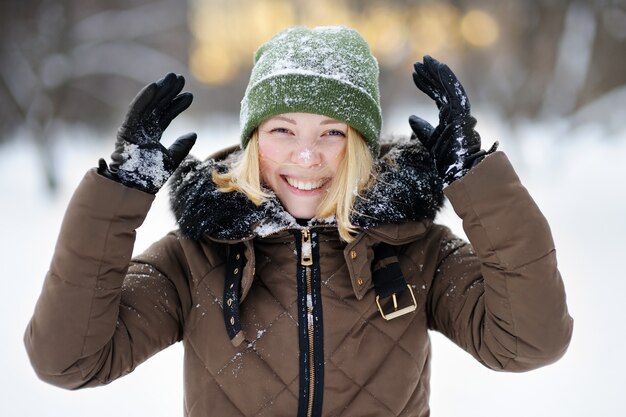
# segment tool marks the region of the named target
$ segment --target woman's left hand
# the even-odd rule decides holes
[[[455,75],[447,65],[443,64],[429,56],[425,56],[423,62],[416,62],[414,66],[413,79],[416,86],[434,100],[439,110],[439,125],[434,127],[424,120],[413,114],[408,120],[415,137],[432,153],[439,176],[448,184],[461,177],[478,161],[488,152],[481,150],[481,141],[480,136],[474,129],[477,120],[470,115],[470,104],[463,87]]]

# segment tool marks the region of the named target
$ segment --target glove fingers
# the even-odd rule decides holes
[[[434,80],[430,76],[424,69],[422,64],[418,62],[414,64],[413,80],[416,86],[423,92],[428,95],[431,99],[435,101],[439,108],[440,98],[440,94],[437,93],[435,86]]]
[[[182,112],[188,108],[191,104],[193,100],[193,96],[190,92],[185,92],[175,97],[170,103],[168,107],[163,110],[159,123],[162,129],[165,129],[171,122],[175,118]]]
[[[454,100],[455,89],[450,87],[450,83],[453,82],[454,75],[445,64],[440,63],[439,61],[428,55],[424,57],[424,63],[423,67],[425,71],[433,81],[433,85],[435,85],[442,97],[445,97],[447,103]]]
[[[184,77],[180,75],[177,75],[172,83],[167,90],[163,92],[163,95],[160,99],[155,108],[154,113],[156,117],[160,119],[163,113],[170,105],[173,99],[181,92],[183,87],[184,87],[185,81]]]
[[[440,123],[449,124],[463,110],[459,103],[462,101],[467,102],[467,99],[463,93],[464,101],[457,97],[457,91],[454,86],[455,83],[460,87],[460,91],[464,93],[460,84],[448,66],[429,56],[424,56],[424,71],[429,74],[430,78],[436,80],[432,82],[441,98],[438,103]]]
[[[441,131],[437,139],[432,148],[432,152],[438,162],[448,164],[450,159],[452,155],[452,149],[456,144],[456,140],[454,135],[455,125],[450,124],[445,127]]]
[[[422,75],[418,72],[414,72],[412,73],[414,83],[417,87],[420,90],[427,95],[434,101],[436,102],[439,108],[439,95],[435,91],[435,90],[428,80],[425,80]]]
[[[431,73],[436,79],[437,75],[437,69],[441,64],[441,62],[429,55],[425,55],[423,59],[424,66],[430,74]]]
[[[182,161],[189,153],[196,141],[197,137],[197,133],[189,133],[179,138],[170,146],[168,150],[172,161],[173,168],[174,170],[179,166]]]
[[[427,65],[432,59],[430,56],[426,55],[423,57],[424,62],[416,62],[414,65],[414,70],[420,74],[424,79],[428,80],[431,86],[434,88],[438,85],[436,74],[432,73],[429,68],[429,65]]]
[[[426,66],[432,74],[434,74],[449,100],[450,104],[455,112],[464,112],[469,113],[470,109],[470,104],[464,89],[462,85],[454,73],[449,67],[448,65],[441,63],[430,56]]]
[[[442,67],[442,78],[447,80],[445,87],[448,92],[448,94],[451,98],[451,104],[457,112],[470,113],[470,104],[464,89],[462,85],[452,71],[448,68],[447,64]]]
[[[423,119],[417,116],[413,115],[409,117],[409,124],[416,137],[429,151],[432,147],[432,134],[435,129],[432,125]]]
[[[140,90],[129,105],[129,110],[126,116],[126,121],[131,122],[136,119],[140,117],[144,112],[149,111],[148,107],[154,98],[158,88],[156,83],[150,83]]]
[[[172,73],[168,73],[162,78],[156,82],[156,86],[157,90],[152,101],[150,102],[149,109],[152,112],[154,112],[162,101],[170,92],[175,86],[177,78],[176,74]]]
[[[154,120],[152,114],[159,99],[163,94],[163,90],[169,88],[168,86],[175,78],[175,74],[168,74],[163,78],[144,87],[135,97],[130,105],[124,121],[118,131],[118,138],[133,143],[138,143],[145,134],[146,131],[153,131],[150,120]]]

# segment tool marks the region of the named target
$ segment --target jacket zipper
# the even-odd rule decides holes
[[[304,394],[306,399],[306,404],[301,404],[307,408],[300,409],[302,416],[313,417],[321,412],[321,392],[315,392],[321,390],[321,380],[322,376],[318,374],[318,367],[323,366],[323,362],[320,362],[317,357],[321,352],[316,351],[316,342],[321,344],[319,340],[316,340],[316,330],[319,332],[317,338],[321,338],[321,329],[316,329],[316,324],[321,326],[321,317],[315,317],[321,314],[321,308],[315,300],[319,300],[319,294],[315,294],[314,275],[319,272],[319,266],[314,263],[312,235],[310,230],[307,228],[300,231],[301,236],[300,255],[300,276],[303,281],[304,302],[302,307],[306,314],[300,325],[306,326],[306,343],[309,347],[304,351],[308,353],[308,362],[303,370],[308,373],[308,381],[303,379],[300,383],[306,383],[306,387],[308,392]],[[301,335],[303,338],[305,332],[303,328]]]
[[[307,293],[308,330],[309,350],[309,373],[310,377],[309,382],[309,393],[307,417],[312,417],[313,413],[313,404],[315,389],[315,353],[314,344],[313,321],[312,291],[311,278],[311,268],[307,266],[306,271]]]
[[[309,394],[307,410],[307,417],[312,417],[315,381],[315,369],[314,365],[315,361],[314,336],[313,329],[313,314],[311,266],[313,264],[312,255],[312,249],[310,231],[306,229],[302,231],[301,260],[301,265],[305,267],[306,281],[307,318],[307,325],[309,352]]]

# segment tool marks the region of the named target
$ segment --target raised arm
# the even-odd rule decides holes
[[[416,86],[434,100],[439,110],[439,123],[436,128],[417,116],[411,116],[409,122],[417,138],[430,150],[440,176],[448,186],[444,190],[456,213],[461,217],[469,244],[447,233],[442,236],[438,262],[429,294],[429,316],[431,328],[442,332],[488,367],[501,370],[521,371],[535,368],[556,361],[565,351],[571,338],[572,320],[568,313],[563,283],[557,267],[556,252],[548,223],[514,171],[506,156],[493,147],[488,151],[481,150],[481,138],[475,130],[476,120],[471,116],[469,101],[462,86],[452,71],[446,65],[426,56],[423,63],[416,63],[413,76]]]
[[[194,133],[178,140],[168,149],[160,144],[161,133],[174,117],[189,106],[192,97],[187,93],[179,94],[185,81],[181,77],[170,74],[163,79],[144,88],[133,101],[118,136],[110,168],[101,160],[99,170],[93,169],[87,173],[72,197],[64,218],[51,264],[33,315],[25,334],[25,344],[34,369],[41,378],[53,384],[72,389],[106,383],[132,370],[138,364],[157,351],[181,338],[187,273],[181,259],[167,260],[181,257],[176,238],[171,236],[165,238],[152,249],[153,256],[131,264],[136,229],[142,224],[156,193],[186,155],[196,139]],[[166,271],[158,267],[159,263],[179,266]]]
[[[485,365],[493,369],[511,371],[526,371],[554,362],[564,354],[571,338],[573,322],[568,312],[564,287],[557,265],[556,252],[552,236],[545,218],[516,175],[504,153],[495,152],[444,190],[455,211],[463,219],[463,226],[471,244],[448,234],[442,236],[438,264],[429,294],[429,311],[431,328],[439,330]]]

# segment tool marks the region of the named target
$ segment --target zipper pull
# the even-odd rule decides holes
[[[302,233],[301,256],[301,265],[305,266],[309,266],[313,264],[312,255],[311,235],[309,229],[303,229],[301,235]]]

